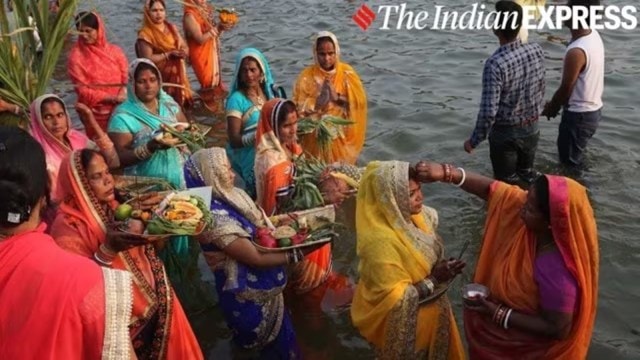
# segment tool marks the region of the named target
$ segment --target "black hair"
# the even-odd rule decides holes
[[[513,1],[501,0],[496,3],[495,8],[497,15],[497,20],[498,28],[494,29],[497,34],[501,34],[508,41],[514,40],[517,36],[521,28],[523,20],[523,11],[522,7]]]
[[[165,0],[150,0],[149,3],[148,7],[150,10],[152,6],[157,2],[161,3],[164,9],[165,8],[166,10],[166,5],[164,1]]]
[[[44,110],[45,105],[50,103],[55,102],[61,105],[64,111],[65,110],[66,112],[66,107],[63,101],[56,97],[52,96],[47,98],[41,102],[40,111],[43,112]]]
[[[45,198],[48,205],[50,189],[49,178],[46,167],[46,160],[44,151],[39,143],[24,130],[17,127],[5,126],[0,126],[0,226],[7,228],[15,227],[29,220],[32,211],[40,199]]]
[[[418,179],[418,174],[416,170],[413,166],[409,166],[409,180],[412,180],[420,184],[420,182]]]
[[[100,155],[102,154],[97,151],[92,149],[89,149],[85,148],[80,151],[80,155],[81,165],[85,173],[86,173],[90,163],[94,158],[95,156]]]
[[[573,7],[584,7],[588,9],[592,6],[598,6],[601,4],[600,0],[569,0],[567,4],[572,10],[573,12]],[[585,17],[585,21],[587,25],[590,24],[590,12],[587,12],[586,16]],[[568,20],[571,25],[572,20]],[[572,25],[568,26],[571,28]]]
[[[247,90],[248,86],[242,80],[240,75],[241,73],[242,65],[245,61],[249,60],[254,62],[260,70],[263,76],[265,75],[265,71],[262,67],[259,61],[255,58],[251,56],[248,56],[243,58],[240,64],[240,66],[238,70],[237,78],[238,88],[242,90]],[[264,89],[264,83],[265,82],[261,81],[261,86],[263,87],[263,91],[266,91],[271,89]]]
[[[536,196],[536,200],[538,204],[539,209],[542,213],[545,219],[549,222],[551,216],[550,212],[549,189],[549,185],[547,177],[543,175],[536,178],[533,185],[535,190]]]
[[[293,112],[297,112],[297,108],[295,104],[291,101],[287,100],[281,105],[281,109],[276,120],[277,122],[277,126],[280,127],[286,120],[288,115]]]
[[[97,16],[91,12],[86,11],[82,11],[76,15],[75,20],[75,26],[78,31],[82,25],[89,27],[97,31],[99,27],[99,22]]]
[[[323,36],[325,37],[319,37],[316,42],[316,48],[318,48],[322,43],[326,42],[330,42],[334,47],[335,50],[335,46],[336,46],[332,38],[328,36]]]
[[[136,81],[141,72],[145,70],[150,70],[155,74],[158,79],[159,82],[161,78],[160,74],[157,68],[154,66],[150,64],[145,62],[140,62],[137,66],[134,72],[134,79],[132,80]]]

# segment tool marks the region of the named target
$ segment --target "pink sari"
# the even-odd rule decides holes
[[[0,240],[0,338],[0,359],[64,359],[68,360],[95,359],[129,359],[130,341],[128,337],[126,317],[131,310],[131,278],[126,272],[101,268],[91,260],[64,251],[55,244],[52,238],[44,233],[46,226],[42,224],[34,230]]]
[[[50,178],[51,194],[52,199],[55,201],[60,199],[60,195],[57,188],[57,180],[59,168],[63,158],[73,150],[86,148],[89,144],[89,140],[86,135],[76,130],[72,129],[69,115],[66,106],[62,106],[67,116],[67,122],[68,130],[66,134],[66,143],[55,138],[47,129],[43,122],[41,111],[41,104],[46,100],[50,98],[57,98],[63,105],[64,103],[58,96],[51,94],[45,94],[34,100],[30,107],[30,114],[31,118],[30,125],[30,131],[32,136],[40,143],[46,155],[47,170]]]
[[[128,82],[127,59],[121,48],[107,41],[104,23],[98,14],[94,13],[98,20],[97,39],[95,44],[88,45],[81,36],[70,52],[68,62],[68,71],[78,96],[78,102],[90,107],[101,129],[106,130],[109,118],[117,104],[105,102],[105,98],[117,96]],[[91,139],[95,135],[92,130],[87,129],[87,134]]]

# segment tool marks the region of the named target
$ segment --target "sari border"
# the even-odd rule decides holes
[[[104,360],[111,360],[126,359],[130,358],[131,340],[128,327],[128,323],[131,315],[133,300],[131,275],[128,272],[102,267],[104,280],[105,300],[105,320],[104,339],[101,358]]]

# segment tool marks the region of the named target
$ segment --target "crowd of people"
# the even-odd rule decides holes
[[[599,260],[597,227],[585,187],[566,177],[538,174],[533,167],[539,134],[537,124],[539,116],[555,117],[564,107],[557,148],[562,162],[579,167],[585,147],[599,123],[602,104],[604,49],[596,29],[572,29],[560,87],[545,105],[544,55],[540,46],[520,39],[520,24],[494,31],[501,45],[485,64],[481,102],[476,127],[463,148],[470,153],[488,136],[494,179],[452,165],[426,160],[413,164],[402,161],[373,161],[360,169],[356,164],[366,138],[368,96],[356,71],[342,60],[336,35],[320,31],[311,43],[314,63],[300,72],[290,101],[276,83],[266,56],[255,47],[239,51],[228,89],[220,74],[220,35],[233,27],[216,21],[214,9],[203,0],[184,1],[184,38],[178,26],[167,21],[164,0],[146,0],[136,43],[136,59],[129,63],[119,46],[107,42],[105,25],[97,12],[79,12],[75,25],[80,34],[68,60],[68,72],[79,98],[75,107],[86,131],[73,130],[66,103],[55,94],[44,94],[30,104],[30,130],[0,126],[0,358],[131,359],[203,359],[203,352],[184,310],[199,301],[209,301],[189,289],[201,254],[213,275],[220,308],[236,346],[256,352],[258,359],[309,359],[322,353],[296,337],[296,325],[303,322],[320,336],[326,336],[323,320],[311,313],[349,305],[351,321],[381,359],[417,358],[478,359],[515,358],[578,359],[586,357],[594,324],[597,299]],[[313,180],[321,192],[324,204],[338,207],[354,194],[358,265],[357,284],[333,269],[331,243],[277,252],[262,252],[254,245],[259,231],[269,223],[269,216],[287,213],[287,203],[296,193],[297,161],[301,156],[320,159],[326,168]],[[212,188],[210,208],[214,223],[197,236],[174,236],[169,239],[124,233],[112,224],[120,200],[115,188],[114,173],[163,179],[177,190],[207,186]],[[464,331],[466,350],[446,290],[467,263],[446,255],[446,242],[438,235],[438,211],[424,205],[422,185],[435,182],[449,183],[487,202],[487,216],[473,281],[489,288],[490,296],[465,298]],[[190,64],[195,72],[203,101],[225,95],[228,146],[189,151],[158,139],[157,133],[168,126],[180,131],[190,124],[183,110],[195,102],[185,67]],[[302,116],[319,121],[328,115],[351,121],[325,152],[314,133],[298,138],[297,123]],[[522,15],[522,7],[508,0],[495,3],[499,16]],[[156,206],[163,197],[148,193],[140,206]],[[569,5],[598,5],[598,0],[568,0]],[[2,100],[0,110],[20,112]]]

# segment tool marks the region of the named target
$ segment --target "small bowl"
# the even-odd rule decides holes
[[[478,297],[485,298],[489,296],[489,290],[486,286],[479,284],[474,283],[470,283],[463,286],[462,291],[462,295],[465,300],[470,300],[472,301]]]

